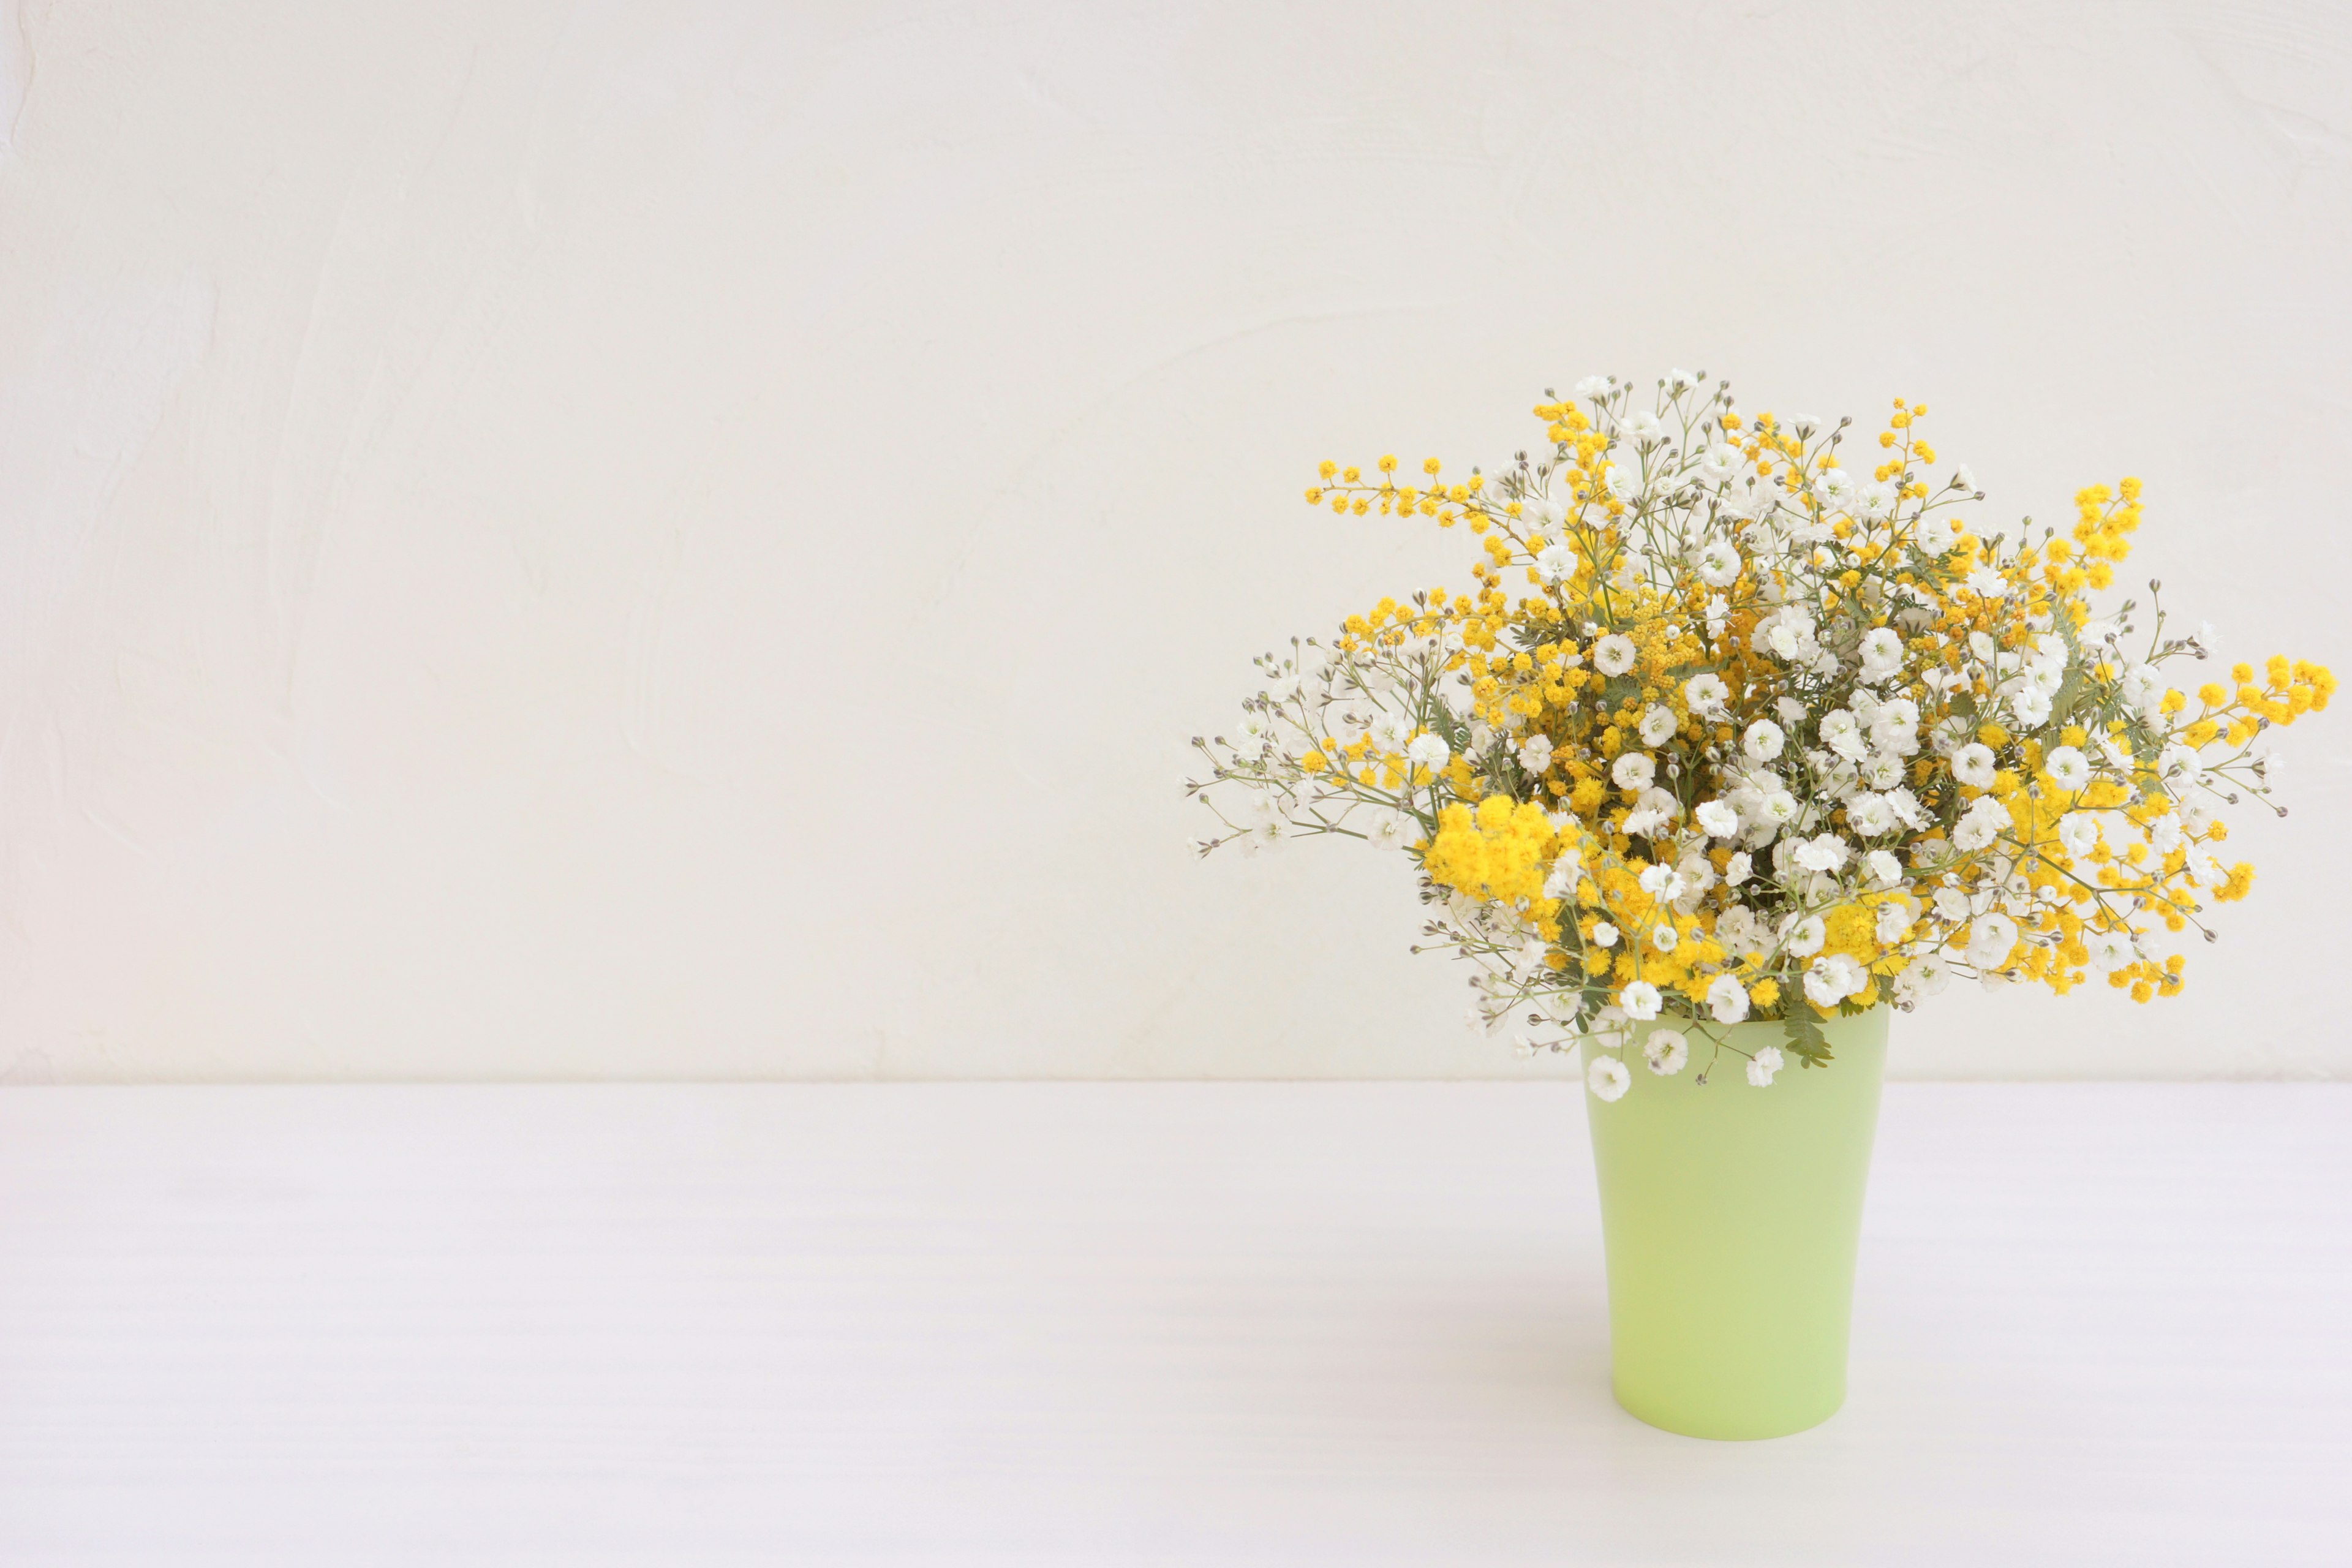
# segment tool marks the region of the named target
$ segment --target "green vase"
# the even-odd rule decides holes
[[[1605,1237],[1615,1397],[1631,1415],[1667,1431],[1713,1439],[1755,1439],[1797,1433],[1828,1419],[1844,1400],[1853,1270],[1883,1075],[1889,1009],[1823,1023],[1833,1062],[1810,1068],[1792,1054],[1769,1088],[1749,1085],[1747,1056],[1715,1050],[1696,1029],[1687,1028],[1691,1060],[1675,1076],[1650,1073],[1637,1040],[1672,1022],[1636,1026],[1636,1042],[1622,1053],[1633,1081],[1614,1103],[1586,1094]],[[1741,1053],[1787,1042],[1783,1026],[1767,1022],[1713,1028]]]

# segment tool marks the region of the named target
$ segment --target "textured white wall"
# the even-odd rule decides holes
[[[1297,500],[1315,459],[1400,452],[1490,462],[1532,433],[1524,412],[1548,383],[1690,364],[1735,377],[1749,405],[1874,415],[1893,394],[1929,400],[1936,445],[1978,469],[1993,515],[2062,516],[2079,484],[2141,473],[2152,512],[2137,563],[2255,658],[2277,649],[2347,667],[2352,14],[2334,5],[1249,5],[287,3],[160,5],[0,5],[0,1072],[14,1079],[311,1077],[1518,1074],[1531,1070],[1459,1030],[1461,975],[1402,952],[1417,921],[1401,862],[1308,846],[1276,862],[1194,862],[1184,738],[1230,722],[1251,654],[1391,590],[1461,578],[1459,551],[1391,522],[1340,522]],[[2263,879],[2171,1005],[1962,995],[1899,1026],[1898,1069],[1916,1075],[2303,1075],[2352,1069],[2335,990],[2352,853],[2352,711],[2292,734],[2296,833],[2242,822]]]

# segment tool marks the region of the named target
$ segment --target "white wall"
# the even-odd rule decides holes
[[[2333,5],[1254,5],[285,3],[0,5],[0,1071],[9,1078],[1524,1074],[1458,1027],[1462,975],[1402,952],[1417,921],[1401,862],[1307,847],[1277,862],[1193,861],[1184,738],[1231,721],[1250,654],[1394,589],[1462,578],[1460,552],[1393,522],[1339,522],[1296,499],[1317,458],[1440,453],[1463,467],[1522,445],[1539,389],[1589,373],[1703,365],[1762,405],[1873,416],[1895,394],[1930,401],[1935,444],[1976,467],[1996,515],[2063,516],[2079,484],[2141,473],[2152,510],[2137,562],[2242,649],[2352,663],[2346,626],[2352,14]],[[1961,995],[1900,1025],[1898,1069],[1917,1075],[2318,1075],[2352,1069],[2335,977],[2352,864],[2350,713],[2294,732],[2295,833],[2239,824],[2263,879],[2173,1005]]]

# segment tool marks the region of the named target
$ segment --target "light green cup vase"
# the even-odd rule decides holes
[[[1675,1076],[1650,1073],[1637,1042],[1622,1053],[1634,1081],[1614,1103],[1586,1094],[1605,1237],[1615,1397],[1630,1414],[1670,1432],[1719,1440],[1789,1436],[1824,1422],[1844,1401],[1853,1271],[1884,1069],[1889,1009],[1881,1006],[1864,1016],[1824,1022],[1832,1063],[1809,1069],[1792,1054],[1769,1088],[1748,1083],[1746,1056],[1716,1051],[1690,1028],[1690,1063]],[[1748,1023],[1721,1031],[1727,1044],[1749,1054],[1787,1040],[1780,1023]]]

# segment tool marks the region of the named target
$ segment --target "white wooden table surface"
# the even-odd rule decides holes
[[[1601,1258],[1581,1105],[1571,1086],[1483,1084],[184,1088],[0,1090],[0,1563],[2347,1563],[2352,1552],[2352,1086],[1898,1086],[1889,1089],[1868,1216],[1849,1406],[1824,1428],[1769,1444],[1709,1445],[1643,1427],[1609,1400]]]

